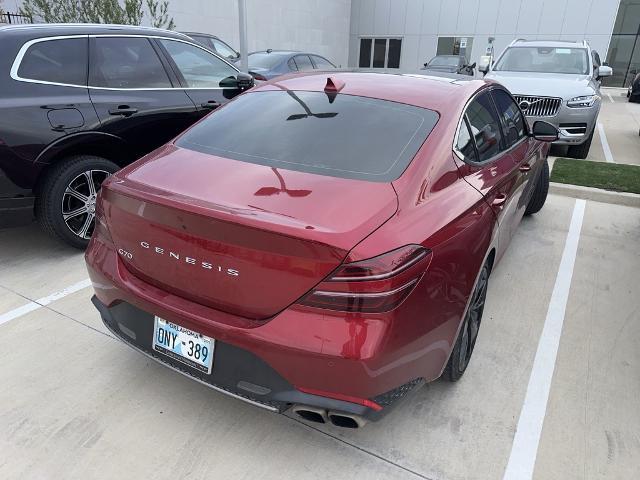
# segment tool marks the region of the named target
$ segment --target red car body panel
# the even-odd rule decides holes
[[[404,173],[391,184],[349,180],[255,165],[190,151],[167,145],[114,175],[102,188],[102,207],[107,226],[97,226],[85,258],[98,300],[108,307],[123,302],[256,354],[296,388],[370,399],[420,377],[430,381],[440,377],[448,359],[478,275],[485,259],[498,260],[524,211],[524,194],[548,153],[541,143],[529,138],[487,167],[473,167],[463,162],[452,152],[452,140],[467,100],[476,92],[491,85],[481,80],[459,83],[394,75],[334,73],[345,84],[340,94],[372,97],[429,108],[440,115],[438,122]],[[392,311],[372,314],[339,312],[300,305],[295,302],[342,263],[368,259],[410,243],[430,249],[428,267],[407,299]],[[258,87],[254,91],[282,89],[324,91],[326,73],[283,77]],[[192,264],[170,263],[165,254],[153,252],[156,246],[241,272],[238,277],[222,273],[211,280],[211,272]],[[525,172],[519,169],[525,163],[532,168]],[[140,248],[143,241],[152,248]]]

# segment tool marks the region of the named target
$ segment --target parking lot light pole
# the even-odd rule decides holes
[[[246,0],[238,0],[239,26],[240,45],[241,63],[241,71],[248,72],[248,52],[247,48],[246,7]]]

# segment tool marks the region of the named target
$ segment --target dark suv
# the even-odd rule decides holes
[[[34,214],[46,231],[80,249],[86,246],[94,228],[95,197],[104,179],[121,167],[162,145],[209,112],[253,85],[253,79],[226,61],[182,34],[152,28],[85,24],[81,25],[31,25],[0,27],[0,202],[0,226],[30,221]]]

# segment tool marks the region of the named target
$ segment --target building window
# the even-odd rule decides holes
[[[361,38],[360,41],[359,67],[364,68],[399,68],[400,66],[402,39],[398,38]]]
[[[464,56],[469,62],[472,49],[473,41],[473,37],[439,37],[437,45],[437,55],[455,55]]]

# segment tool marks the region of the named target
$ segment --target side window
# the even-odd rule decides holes
[[[294,59],[299,71],[304,71],[313,70],[313,66],[308,56],[306,55],[298,55],[294,57]]]
[[[187,43],[171,40],[162,39],[160,42],[166,49],[176,65],[186,82],[188,88],[218,88],[222,80],[229,77],[234,77],[238,72],[229,65],[214,55],[196,46]]]
[[[330,62],[324,58],[316,55],[311,55],[311,58],[314,64],[316,69],[326,70],[330,69],[334,69],[337,67]]]
[[[492,92],[498,113],[502,120],[507,147],[512,146],[526,135],[526,130],[523,116],[519,108],[508,94],[503,90],[495,88]]]
[[[90,86],[125,89],[134,88],[172,88],[171,83],[163,66],[155,51],[147,38],[119,37],[97,37],[91,53]]]
[[[498,118],[493,107],[491,99],[488,93],[482,93],[468,105],[466,115],[472,135],[475,141],[480,162],[484,162],[500,152],[502,143],[501,132]]]
[[[298,69],[298,68],[294,59],[295,58],[290,58],[287,63],[290,70],[293,71],[297,71]]]
[[[592,55],[593,65],[594,69],[599,67],[600,65],[601,67],[601,62],[600,57],[597,51],[593,50],[592,51]]]
[[[214,47],[216,52],[223,57],[232,59],[236,59],[237,56],[235,51],[223,42],[218,39],[212,38],[211,37],[211,41]]]
[[[22,59],[17,73],[20,78],[82,86],[86,86],[88,53],[88,37],[67,39],[49,40],[35,43],[29,47]]]
[[[478,162],[477,156],[474,143],[469,131],[467,120],[466,121],[466,114],[461,121],[457,136],[456,149],[464,156],[466,160],[474,162]]]

